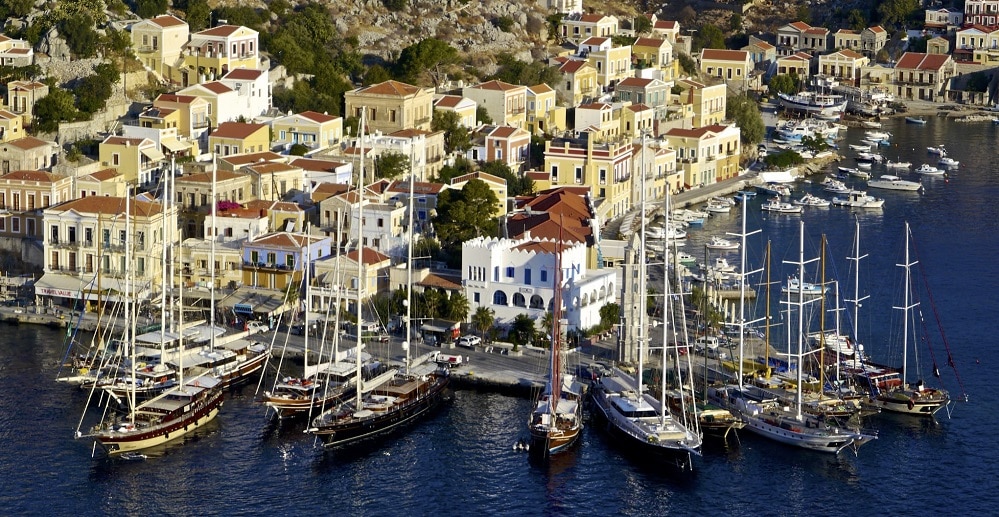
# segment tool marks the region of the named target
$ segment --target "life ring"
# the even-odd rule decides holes
[[[907,403],[908,408],[910,411],[914,409],[914,401],[910,398]]]

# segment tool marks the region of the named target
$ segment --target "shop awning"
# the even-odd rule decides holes
[[[80,298],[81,290],[84,285],[80,279],[70,276],[52,273],[47,273],[35,282],[35,296],[50,296],[68,298]]]
[[[159,149],[153,148],[147,148],[140,151],[142,154],[151,160],[156,161],[161,161],[166,157]]]
[[[174,138],[163,138],[161,141],[162,146],[167,148],[171,152],[175,153],[185,151],[190,149],[190,145],[186,143],[181,142]]]

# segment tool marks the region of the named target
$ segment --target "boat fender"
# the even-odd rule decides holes
[[[655,444],[659,442],[659,441],[658,437],[654,435],[650,435],[647,439],[648,443]]]
[[[914,401],[910,398],[907,403],[908,408],[909,410],[913,410],[914,408]]]

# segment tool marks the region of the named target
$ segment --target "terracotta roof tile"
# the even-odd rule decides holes
[[[223,79],[236,80],[245,80],[250,81],[255,80],[265,73],[263,70],[250,69],[244,68],[235,68],[223,77]]]
[[[82,213],[112,215],[125,213],[126,199],[122,197],[88,196],[88,197],[71,200],[56,206],[52,208],[64,213],[72,210]],[[134,216],[148,216],[159,214],[161,210],[161,204],[136,200],[132,200],[129,204],[130,214]]]
[[[50,143],[31,136],[27,136],[7,142],[9,144],[24,150],[34,149],[40,147],[52,145]]]
[[[54,182],[66,177],[66,176],[49,172],[34,170],[16,170],[0,176],[0,179],[10,181],[23,181],[46,182]]]
[[[356,93],[365,94],[381,95],[404,96],[412,95],[418,93],[421,89],[415,86],[394,80],[390,80],[356,90]]]
[[[148,20],[161,27],[169,27],[181,25],[186,25],[186,22],[178,18],[171,15],[162,15]]]
[[[245,139],[260,130],[269,127],[264,124],[260,124],[233,122],[224,122],[218,126],[210,136],[217,138],[226,138]]]
[[[381,263],[389,260],[389,257],[371,248],[363,248],[363,260],[365,265],[372,265]],[[358,261],[359,252],[356,248],[346,253],[345,257],[352,262],[357,263]]]

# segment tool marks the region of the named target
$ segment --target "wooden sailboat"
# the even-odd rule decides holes
[[[548,378],[527,421],[527,425],[530,436],[530,445],[529,450],[532,454],[546,456],[564,451],[578,441],[583,425],[581,406],[582,388],[573,375],[565,373],[562,327],[562,259],[563,245],[560,232],[559,240],[556,244],[551,348],[549,355]]]
[[[165,443],[180,437],[206,424],[215,418],[223,403],[223,392],[219,380],[206,375],[185,381],[182,367],[178,385],[148,401],[137,403],[134,389],[129,393],[128,410],[125,416],[112,411],[86,434],[77,429],[76,438],[92,438],[110,455],[118,455],[137,451]],[[131,359],[130,368],[134,387],[136,379],[135,341],[136,331],[136,305],[134,289],[135,281],[131,272],[131,247],[129,239],[131,231],[126,230],[125,258],[126,268],[125,296],[130,325],[127,332]],[[130,192],[126,195],[125,207],[126,229],[130,216]]]
[[[360,354],[355,354],[355,374],[359,381],[354,398],[335,405],[313,419],[308,431],[323,440],[324,448],[340,448],[389,434],[409,424],[426,415],[448,396],[449,375],[447,369],[423,363],[419,368],[412,366],[409,358],[410,350],[407,342],[406,351],[406,373],[401,373],[396,369],[391,369],[372,378],[362,380],[362,363]],[[363,257],[364,244],[362,229],[365,180],[362,160],[358,178],[358,207],[357,242],[359,257]],[[356,296],[356,316],[359,323],[363,321],[362,311],[365,277],[364,260],[358,260],[359,269]],[[365,114],[363,108],[359,124],[359,133],[363,156]],[[362,350],[362,332],[357,331],[357,350]],[[409,232],[411,238],[413,225],[411,221]],[[410,181],[415,181],[415,176],[411,174]]]
[[[905,251],[904,261],[897,265],[904,270],[903,300],[901,305],[893,308],[902,312],[902,364],[899,370],[886,367],[866,366],[859,376],[861,381],[865,383],[870,391],[870,404],[885,411],[920,416],[932,416],[950,404],[950,395],[946,390],[928,387],[920,376],[918,348],[915,336],[916,325],[914,309],[919,308],[919,303],[913,300],[913,290],[912,267],[919,263],[910,256],[911,242],[911,230],[907,221],[905,228]],[[909,361],[910,345],[914,361],[914,368],[910,368]],[[909,382],[909,377],[915,371],[915,382]],[[935,363],[933,373],[938,375]],[[910,343],[910,333],[913,338]]]

